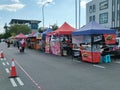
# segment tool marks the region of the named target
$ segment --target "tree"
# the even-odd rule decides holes
[[[57,24],[53,24],[55,25],[52,25],[52,29],[53,31],[57,29],[58,29],[58,28]]]
[[[0,39],[4,38],[3,37],[3,34],[0,34]]]
[[[8,32],[6,32],[3,36],[3,38],[7,39],[7,38],[11,36],[12,35]]]
[[[44,32],[43,31],[42,27],[40,27],[38,31],[40,33]]]
[[[27,34],[29,34],[31,32],[30,28],[26,25],[13,25],[15,26],[10,26],[9,29],[10,34],[15,34],[16,35],[20,33]]]

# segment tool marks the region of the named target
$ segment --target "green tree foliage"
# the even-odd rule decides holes
[[[40,27],[38,31],[40,33],[44,32],[43,31],[42,27]]]
[[[54,32],[57,28],[58,30],[58,28],[57,24],[53,24],[55,25],[52,25],[52,29]]]
[[[7,38],[11,36],[12,35],[8,32],[6,32],[3,36],[3,38],[7,39]]]
[[[0,39],[2,39],[4,37],[3,34],[0,34]]]
[[[20,33],[27,34],[29,34],[31,32],[30,28],[26,25],[13,25],[15,26],[10,26],[9,30],[10,34],[14,34],[13,33],[16,35]]]

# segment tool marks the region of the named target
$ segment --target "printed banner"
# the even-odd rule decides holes
[[[114,34],[104,34],[105,43],[108,44],[115,44],[116,42],[116,35]]]
[[[50,53],[50,37],[48,36],[46,36],[46,40],[45,49],[45,53]]]
[[[100,52],[90,52],[83,50],[81,52],[82,56],[82,60],[85,61],[95,63],[99,63],[100,61],[100,56],[101,56]]]
[[[52,54],[57,55],[61,55],[60,44],[60,42],[54,41],[55,42],[51,42],[51,50]]]

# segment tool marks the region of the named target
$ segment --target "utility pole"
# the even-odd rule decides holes
[[[77,0],[75,0],[75,26],[77,30]]]
[[[81,7],[80,3],[81,5],[81,0],[75,0],[75,25],[76,29],[80,29],[80,25],[81,23],[80,24],[81,12]]]
[[[79,28],[80,30],[80,26],[81,22],[80,24],[81,16],[81,0],[79,0]]]
[[[51,2],[48,2],[44,3],[42,7],[42,11],[43,23],[43,31],[44,29],[44,20],[45,22],[44,17],[45,17],[44,12],[44,8],[46,4],[50,3]]]

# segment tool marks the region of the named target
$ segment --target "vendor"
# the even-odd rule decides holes
[[[67,55],[67,43],[64,37],[61,44],[61,48],[62,54],[63,56],[63,51],[65,51]]]
[[[101,49],[102,52],[101,53],[102,57],[103,56],[110,54],[110,51],[108,46],[104,45],[103,46]]]
[[[82,53],[81,52],[84,48],[81,43],[80,45],[80,57],[82,57]]]
[[[85,48],[81,45],[83,44],[80,44],[80,51],[84,49]]]

